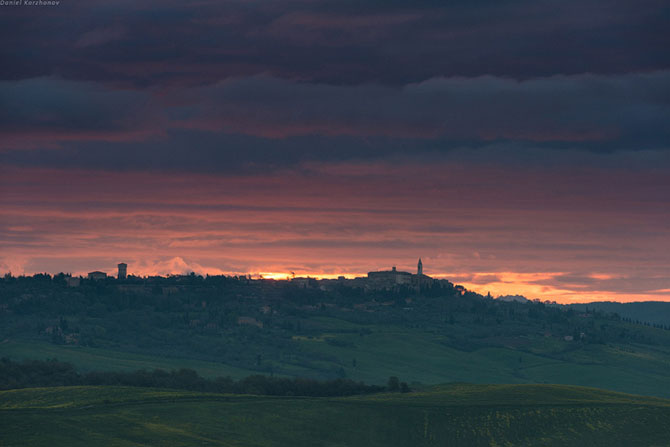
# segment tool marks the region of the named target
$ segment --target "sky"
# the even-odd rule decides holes
[[[117,262],[127,262],[129,274],[144,275],[189,273],[262,275],[266,277],[359,275],[393,266],[413,272],[421,256],[426,274],[447,279],[481,293],[510,294],[560,302],[670,300],[670,27],[670,4],[664,0],[479,0],[240,0],[60,1],[56,6],[0,5],[0,274],[115,272]]]

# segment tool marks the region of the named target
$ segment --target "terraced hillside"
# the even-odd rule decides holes
[[[257,396],[237,396],[123,387],[80,387],[14,390],[0,393],[0,446],[100,445],[117,446],[160,445],[173,446],[214,445],[223,446],[430,446],[434,445],[465,446],[563,446],[567,445],[618,446],[670,446],[670,400],[643,397],[578,387],[551,385],[446,385],[425,392],[336,398],[276,398]]]

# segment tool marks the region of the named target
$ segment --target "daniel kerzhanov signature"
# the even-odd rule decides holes
[[[16,7],[25,6],[58,6],[61,4],[61,0],[0,0],[0,6],[18,6]]]

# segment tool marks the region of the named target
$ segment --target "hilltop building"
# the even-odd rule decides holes
[[[391,270],[368,272],[367,276],[366,287],[374,289],[388,289],[404,285],[408,286],[421,287],[432,284],[434,280],[423,273],[423,264],[420,258],[417,265],[417,273],[413,274],[409,272],[398,271],[394,265]]]
[[[408,272],[398,271],[394,265],[391,270],[383,271],[375,271],[367,273],[368,286],[372,288],[389,288],[398,285],[410,285],[412,282],[412,274]]]
[[[87,276],[89,280],[98,280],[105,279],[107,278],[107,274],[103,272],[98,271],[89,272]]]
[[[68,287],[79,287],[80,285],[80,279],[79,277],[75,277],[67,276],[66,278],[65,276],[66,285],[67,283]]]
[[[291,283],[296,285],[300,288],[306,288],[315,287],[318,285],[318,281],[314,278],[306,277],[295,277],[291,279]]]
[[[127,277],[127,264],[123,263],[119,263],[118,266],[118,273],[117,277],[119,280],[128,278]]]

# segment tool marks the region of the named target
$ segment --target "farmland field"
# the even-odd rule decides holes
[[[215,446],[409,446],[448,445],[478,446],[583,445],[603,446],[670,445],[670,400],[642,397],[579,387],[548,385],[475,385],[454,384],[430,388],[425,392],[332,398],[315,398],[224,395],[152,389],[115,387],[81,387],[11,390],[0,393],[0,446],[94,445],[111,446],[167,445],[172,446],[210,445]]]

